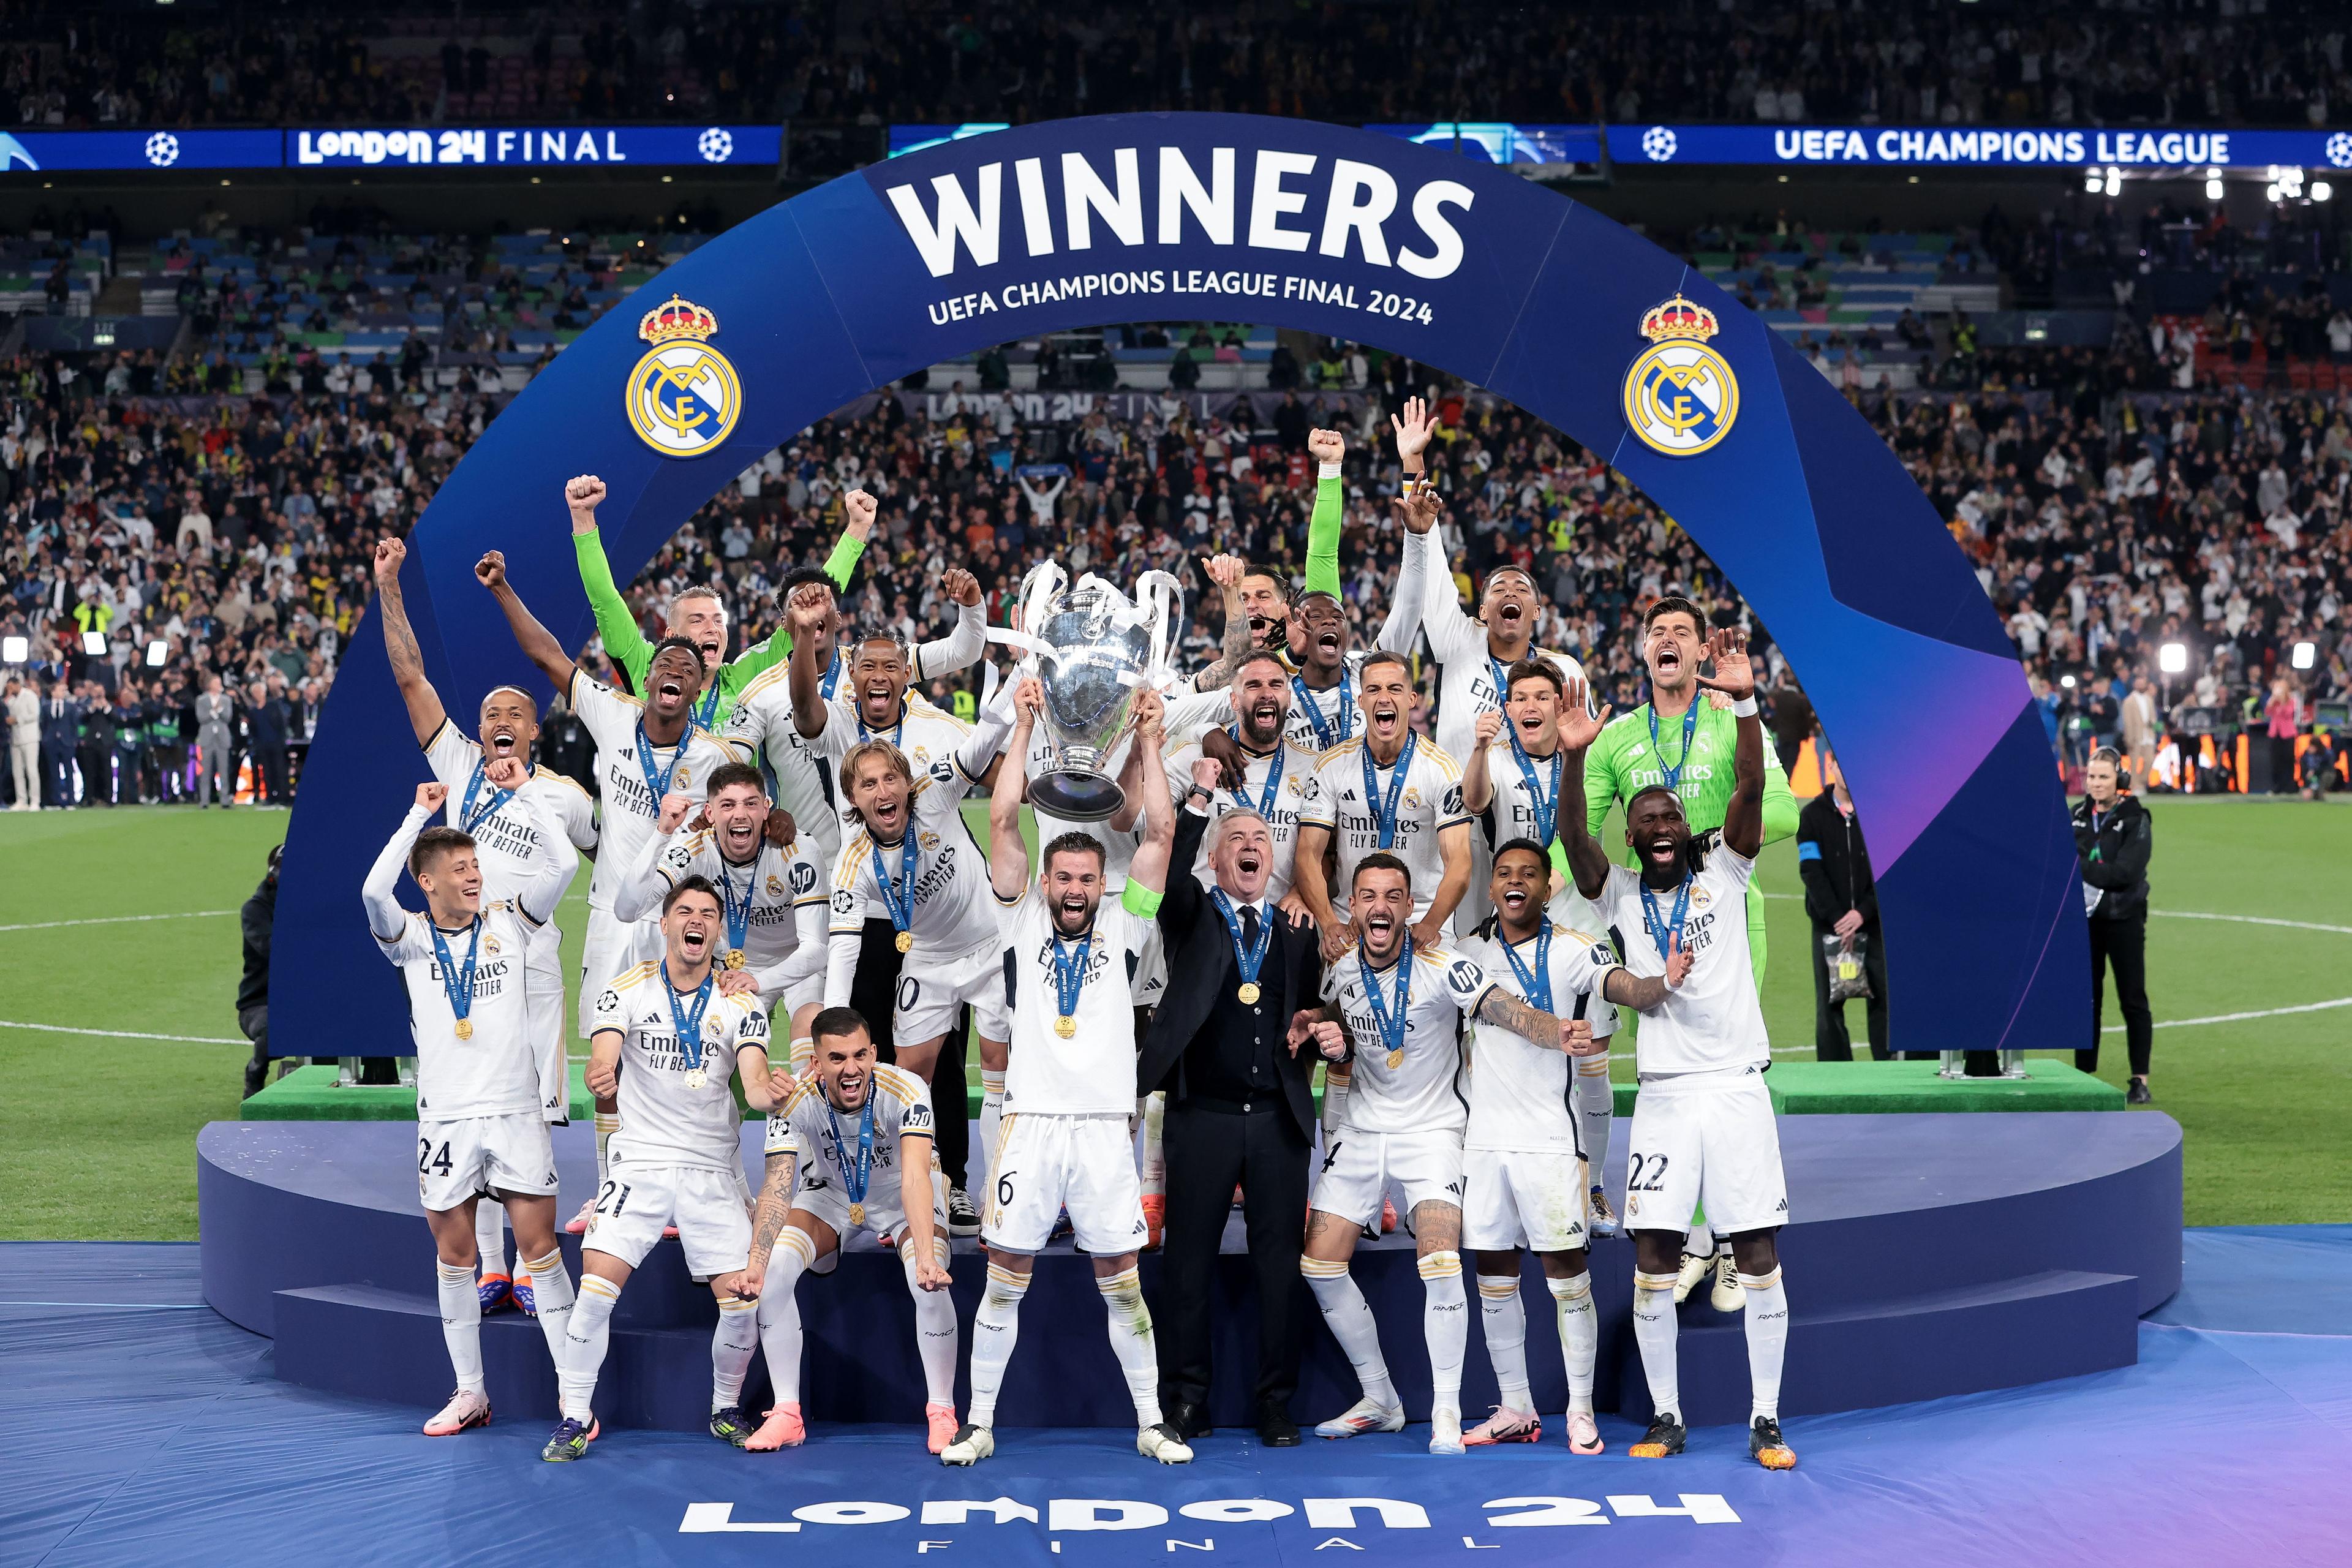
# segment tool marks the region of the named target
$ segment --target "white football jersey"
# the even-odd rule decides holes
[[[1745,898],[1755,863],[1727,847],[1718,833],[1706,836],[1705,868],[1689,880],[1690,893],[1681,933],[1681,945],[1694,959],[1684,984],[1669,993],[1661,1007],[1643,1016],[1636,1038],[1637,1070],[1642,1078],[1769,1066],[1769,1040],[1752,972]],[[1637,977],[1664,974],[1663,931],[1653,934],[1638,871],[1613,865],[1599,902],[1603,915],[1623,937],[1625,967]],[[1678,896],[1676,889],[1652,894],[1659,923],[1670,930]]]
[[[647,750],[640,750],[644,704],[576,671],[567,700],[596,742],[596,774],[602,795],[601,837],[590,891],[591,906],[610,910],[620,878],[641,860],[657,832],[660,792],[696,794],[714,767],[745,760],[741,752],[706,731],[689,728],[679,745],[648,748],[657,789],[648,784],[645,765]]]
[[[805,838],[783,850],[763,840],[749,865],[732,864],[720,852],[717,832],[681,827],[655,857],[654,874],[665,892],[689,876],[702,876],[722,889],[722,939],[719,962],[726,963],[728,950],[740,944],[746,967],[759,977],[763,994],[782,986],[776,972],[790,963],[794,974],[814,973],[824,963],[827,900],[822,872],[810,856]]]
[[[749,753],[761,754],[773,777],[778,806],[791,814],[819,866],[830,865],[842,837],[837,805],[825,782],[826,772],[814,742],[802,736],[793,721],[788,664],[773,665],[745,686],[719,732],[721,738]]]
[[[690,1016],[697,997],[673,993],[658,963],[646,961],[622,973],[599,995],[594,1005],[595,1034],[615,1031],[622,1035],[617,1102],[623,1128],[610,1141],[614,1157],[650,1164],[740,1171],[740,1112],[730,1084],[740,1050],[768,1050],[767,1016],[751,994],[723,995],[712,983],[700,1025],[698,1059],[691,1056],[692,1037],[682,1047],[677,1016]],[[688,1086],[698,1060],[700,1087]]]
[[[1341,679],[1329,688],[1318,691],[1307,686],[1286,654],[1284,662],[1291,668],[1291,702],[1286,715],[1285,740],[1316,755],[1360,734],[1363,720],[1357,700],[1361,688],[1361,667],[1370,650],[1352,650],[1342,656]]]
[[[910,931],[915,942],[906,960],[911,964],[924,956],[954,957],[994,940],[998,928],[984,847],[975,838],[960,808],[964,787],[952,758],[933,763],[931,773],[918,773],[908,805],[907,833],[916,847]],[[877,879],[877,860],[896,889],[902,884],[904,836],[899,843],[877,846],[864,827],[855,827],[845,837],[833,869],[829,931],[835,935],[860,932],[867,918],[888,918],[889,909]]]
[[[1133,979],[1155,922],[1134,914],[1119,900],[1107,897],[1097,910],[1075,1011],[1062,1013],[1055,953],[1075,960],[1078,943],[1056,941],[1046,897],[1034,882],[1017,901],[997,901],[1004,947],[1010,1038],[1003,1114],[1130,1115],[1135,1110],[1137,1084]],[[1074,1032],[1065,1038],[1055,1026],[1066,1015],[1075,1021]]]
[[[766,1120],[765,1152],[771,1156],[792,1152],[798,1161],[797,1190],[806,1191],[814,1184],[831,1183],[846,1194],[851,1188],[857,1161],[862,1111],[834,1111],[814,1074],[803,1078],[782,1107]],[[926,1084],[914,1075],[889,1064],[876,1064],[868,1089],[874,1110],[874,1137],[866,1200],[874,1210],[899,1207],[899,1142],[904,1135],[935,1138],[934,1119]]]
[[[1383,970],[1366,972],[1360,943],[1326,969],[1321,996],[1339,1006],[1354,1049],[1349,1088],[1343,1111],[1343,1127],[1359,1132],[1398,1133],[1462,1129],[1469,1112],[1462,1079],[1461,1023],[1495,983],[1476,961],[1454,951],[1414,949],[1409,964],[1392,963]],[[1392,1051],[1381,1035],[1366,987],[1377,984],[1391,1018],[1395,1017],[1401,974],[1407,976],[1402,1044]]]
[[[1465,1148],[1502,1151],[1524,1150],[1581,1153],[1570,1101],[1575,1061],[1554,1044],[1539,1043],[1483,1020],[1473,1020],[1473,1046],[1467,1072],[1469,1110]],[[1620,964],[1606,942],[1555,926],[1546,945],[1539,936],[1507,948],[1498,931],[1458,943],[1460,952],[1479,963],[1494,984],[1565,1020],[1580,1017],[1591,1020],[1596,1037],[1614,1034],[1615,1011],[1600,994],[1602,980]]]
[[[446,719],[423,751],[436,780],[446,789],[446,823],[473,836],[485,880],[485,897],[509,900],[530,881],[542,858],[562,867],[549,909],[559,903],[577,871],[579,849],[594,849],[598,841],[593,802],[574,781],[544,766],[535,768],[520,790],[510,795],[489,784],[483,773],[483,748]],[[539,808],[540,822],[514,808],[517,798],[527,798]],[[557,830],[542,833],[540,821]]]
[[[1408,541],[1407,547],[1429,550],[1422,626],[1440,668],[1437,711],[1433,731],[1440,745],[1454,755],[1467,757],[1475,745],[1475,724],[1479,712],[1501,710],[1507,668],[1491,655],[1486,626],[1465,612],[1435,528]],[[1569,678],[1581,681],[1585,676],[1580,661],[1564,651],[1531,647],[1528,656],[1549,662]]]
[[[478,918],[469,928],[440,933],[457,973],[462,975],[469,956],[474,965],[467,1020],[471,1034],[462,1039],[436,952],[430,916],[409,911],[397,936],[373,933],[386,958],[400,969],[408,993],[412,1036],[415,1047],[418,1118],[438,1121],[540,1112],[540,1086],[525,996],[524,971],[526,942],[541,925],[514,903],[486,901]]]
[[[1545,829],[1552,824],[1561,758],[1557,750],[1550,758],[1528,758],[1536,774],[1534,789],[1507,738],[1499,738],[1487,748],[1487,766],[1493,795],[1478,819],[1486,848],[1477,865],[1491,869],[1494,850],[1517,837],[1547,843]],[[1556,923],[1579,931],[1598,931],[1608,927],[1594,906],[1576,890],[1572,876],[1563,868],[1564,854],[1558,850],[1556,836],[1547,844],[1554,868],[1549,911]],[[1483,921],[1492,911],[1487,889],[1474,868],[1474,883],[1457,913],[1457,921]]]
[[[1393,837],[1386,848],[1407,865],[1411,879],[1415,921],[1425,916],[1444,872],[1439,837],[1444,829],[1471,822],[1463,803],[1459,769],[1447,752],[1418,736],[1408,736],[1409,753],[1401,753],[1396,765],[1407,770],[1398,795]],[[1345,907],[1354,868],[1365,857],[1381,848],[1377,816],[1368,790],[1365,765],[1370,754],[1360,738],[1333,748],[1318,759],[1315,791],[1303,802],[1301,820],[1330,828],[1337,847],[1338,871],[1331,895],[1335,907]],[[1370,785],[1384,802],[1391,786],[1394,769],[1374,766]]]
[[[1259,756],[1244,750],[1245,785],[1240,791],[1218,788],[1208,805],[1213,825],[1203,835],[1192,871],[1204,890],[1215,884],[1209,856],[1215,838],[1214,818],[1240,807],[1256,811],[1268,822],[1274,852],[1265,898],[1277,903],[1293,886],[1297,828],[1305,810],[1318,788],[1316,754],[1293,743],[1286,736],[1272,752]],[[1204,753],[1198,742],[1183,746],[1169,757],[1166,766],[1171,792],[1180,807],[1192,784],[1192,769]]]

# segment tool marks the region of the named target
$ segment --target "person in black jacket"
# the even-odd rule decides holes
[[[1297,1048],[1296,1016],[1319,1005],[1319,943],[1311,925],[1288,920],[1265,895],[1275,849],[1266,822],[1253,810],[1229,810],[1217,816],[1210,858],[1222,901],[1190,875],[1210,819],[1219,764],[1205,758],[1197,764],[1175,828],[1169,885],[1158,913],[1171,982],[1142,1039],[1138,1080],[1144,1091],[1168,1091],[1163,1136],[1166,1185],[1159,1345],[1162,1403],[1169,1422],[1187,1440],[1209,1435],[1213,1276],[1234,1186],[1243,1187],[1245,1232],[1259,1298],[1259,1348],[1255,1426],[1268,1447],[1296,1446],[1300,1434],[1287,1409],[1303,1349],[1299,1271],[1315,1121],[1310,1076],[1318,1047]],[[1242,955],[1264,942],[1254,976],[1245,974]]]
[[[2075,1066],[2084,1072],[2096,1071],[2106,971],[2112,967],[2125,1026],[2129,1063],[2128,1103],[2150,1103],[2148,1079],[2152,1051],[2152,1017],[2146,989],[2146,938],[2149,895],[2147,873],[2152,849],[2152,819],[2136,798],[2120,791],[2120,755],[2110,747],[2095,752],[2084,768],[2085,798],[2074,808],[2073,820],[2087,902],[2094,997],[2094,1031],[2089,1047],[2075,1051]]]
[[[1874,876],[1851,796],[1842,777],[1835,777],[1828,790],[1807,803],[1801,812],[1796,837],[1799,869],[1813,934],[1810,952],[1817,1002],[1816,1058],[1824,1061],[1851,1061],[1853,1056],[1842,1001],[1831,1001],[1831,961],[1824,942],[1831,937],[1840,938],[1848,952],[1857,944],[1870,994],[1864,1005],[1867,1033],[1873,1059],[1889,1059],[1886,970]]]
[[[47,696],[42,700],[39,717],[39,747],[42,780],[49,797],[48,804],[56,808],[71,808],[78,803],[75,784],[83,704],[71,691],[63,679],[52,681]]]
[[[256,768],[255,795],[257,803],[283,807],[289,805],[288,744],[289,723],[288,705],[281,692],[268,689],[261,679],[251,682],[245,711],[247,747]]]
[[[248,1098],[264,1087],[269,1060],[268,1010],[268,966],[282,845],[268,849],[266,876],[240,910],[244,968],[235,1001],[239,1028],[254,1045],[254,1055],[245,1068],[244,1095]]]

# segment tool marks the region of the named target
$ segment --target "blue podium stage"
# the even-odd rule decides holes
[[[1780,1124],[1794,1220],[1780,1236],[1793,1310],[1782,1411],[1796,1416],[2004,1388],[2132,1364],[2138,1321],[2180,1288],[2181,1130],[2163,1114],[2047,1113],[1784,1118]],[[415,1195],[413,1129],[404,1122],[223,1123],[207,1125],[198,1139],[203,1296],[230,1322],[273,1338],[277,1375],[299,1385],[430,1408],[445,1399],[450,1379],[431,1289],[433,1248]],[[894,1257],[862,1251],[799,1286],[809,1351],[803,1399],[813,1422],[919,1420],[922,1396],[908,1299]],[[661,1244],[623,1293],[597,1404],[607,1425],[698,1430],[707,1415],[711,1297],[687,1277],[676,1243]],[[1062,1248],[1040,1258],[999,1418],[1006,1426],[1132,1426],[1087,1259]],[[1402,1233],[1360,1248],[1355,1271],[1382,1325],[1384,1347],[1412,1418],[1426,1419],[1429,1388],[1412,1245]],[[1692,1425],[1745,1421],[1748,1405],[1740,1319],[1706,1307],[1703,1289],[1684,1310],[1680,1379]],[[1643,1419],[1648,1404],[1630,1328],[1632,1245],[1601,1242],[1591,1260],[1602,1325],[1597,1404]],[[554,1418],[554,1378],[537,1324],[510,1312],[484,1322],[489,1394],[501,1416]],[[1243,1424],[1253,1405],[1254,1317],[1237,1215],[1220,1279],[1213,1420]],[[1335,1343],[1315,1324],[1293,1409],[1308,1421],[1352,1401],[1353,1376]],[[1525,1276],[1534,1392],[1541,1409],[1565,1405],[1549,1298],[1531,1258]],[[554,1132],[566,1213],[593,1185],[592,1131],[581,1124]],[[974,1242],[958,1243],[953,1288],[967,1335],[984,1267]],[[1491,1371],[1474,1343],[1462,1395],[1465,1411],[1483,1411],[1496,1397]],[[759,1127],[744,1133],[746,1173],[757,1184]],[[1142,1279],[1157,1312],[1156,1259],[1146,1255]],[[765,1398],[765,1373],[756,1363],[746,1402]],[[1622,1126],[1608,1183],[1622,1191]],[[1294,1310],[1314,1316],[1303,1286]]]

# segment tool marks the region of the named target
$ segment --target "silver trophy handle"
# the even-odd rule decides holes
[[[1152,641],[1152,663],[1146,680],[1155,688],[1164,684],[1171,671],[1168,662],[1172,626],[1181,616],[1182,589],[1179,581],[1166,571],[1153,570],[1143,574],[1136,580],[1136,600],[1147,616]]]

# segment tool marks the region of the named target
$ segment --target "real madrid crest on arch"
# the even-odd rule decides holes
[[[1678,295],[1645,313],[1639,331],[1654,343],[1633,363],[1622,384],[1623,416],[1633,433],[1654,450],[1671,457],[1692,457],[1710,449],[1729,432],[1738,416],[1739,400],[1738,383],[1725,357],[1706,343],[1719,330],[1715,314]]]
[[[653,345],[633,367],[625,392],[625,405],[631,424],[646,443],[667,457],[684,458],[701,456],[723,442],[734,427],[741,409],[740,382],[731,363],[707,342],[719,328],[712,311],[675,296],[644,315],[638,335]]]

